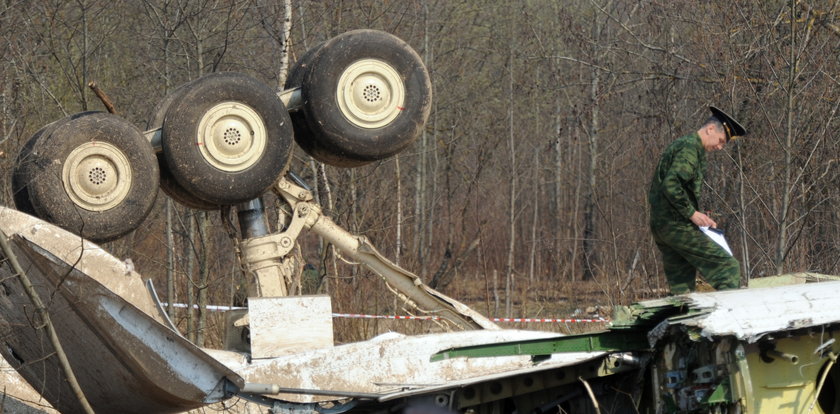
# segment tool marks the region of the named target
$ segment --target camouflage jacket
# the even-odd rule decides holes
[[[696,132],[677,139],[668,146],[661,156],[653,176],[649,190],[648,199],[650,206],[650,220],[651,224],[669,222],[686,222],[698,208],[698,200],[700,196],[706,167],[706,153],[699,136]]]

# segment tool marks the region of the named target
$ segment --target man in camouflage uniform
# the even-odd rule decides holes
[[[672,294],[680,294],[694,291],[696,271],[700,271],[706,281],[718,290],[739,288],[740,279],[739,262],[721,247],[700,231],[698,227],[716,228],[717,223],[697,208],[706,168],[706,153],[722,149],[728,142],[746,134],[745,129],[725,113],[711,106],[712,115],[698,131],[677,139],[668,146],[661,156],[653,177],[648,196],[650,207],[650,227],[657,246],[661,252],[666,276]]]

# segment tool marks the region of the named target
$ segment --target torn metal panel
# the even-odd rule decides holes
[[[116,258],[97,245],[63,229],[31,216],[0,205],[0,230],[9,237],[19,234],[63,262],[86,274],[125,300],[160,322],[164,322],[146,289],[140,275],[134,270],[134,266],[129,260],[123,261]]]
[[[18,374],[13,367],[11,367],[6,360],[0,357],[0,389],[4,395],[0,400],[0,412],[4,413],[27,414],[60,414],[58,411],[49,406],[49,403]]]
[[[693,293],[678,297],[693,309],[703,313],[679,320],[679,324],[700,328],[702,337],[710,337],[733,336],[738,339],[753,343],[768,333],[793,330],[840,322],[840,308],[837,303],[840,293],[840,282],[833,281],[780,287],[745,289],[706,293]]]
[[[393,333],[380,336],[368,341],[350,344],[262,361],[255,360],[251,365],[238,371],[249,383],[275,383],[284,388],[314,389],[385,395],[410,390],[433,389],[456,382],[480,381],[487,376],[553,368],[575,364],[606,354],[602,352],[558,354],[536,364],[532,362],[530,356],[510,356],[494,358],[458,358],[437,362],[431,362],[431,356],[441,350],[462,345],[466,346],[552,337],[556,337],[557,333],[508,330],[482,330],[413,336],[405,336]],[[284,394],[277,397],[288,401],[307,402],[321,400],[312,396]]]
[[[614,313],[610,327],[611,330],[641,330],[650,328],[655,326],[667,317],[674,315],[685,309],[685,305],[682,302],[674,298],[665,298],[646,301],[628,306],[619,306],[614,309]]]
[[[618,412],[690,412],[803,413],[817,396],[840,394],[840,369],[830,367],[839,352],[840,313],[834,309],[840,282],[684,295],[643,302],[620,308],[607,332],[562,337],[550,332],[487,330],[411,336],[388,334],[367,341],[320,349],[305,347],[295,354],[260,359],[249,353],[198,349],[172,329],[130,265],[71,234],[25,215],[0,207],[0,229],[11,235],[12,246],[42,296],[50,298],[49,310],[86,394],[99,412],[176,412],[224,400],[235,390],[244,399],[273,407],[276,412],[308,413],[317,410],[383,412],[427,401],[462,412],[503,412],[514,405],[519,413],[560,407],[567,412],[589,412],[594,399]],[[63,412],[79,411],[42,331],[34,328],[33,309],[8,266],[0,262],[0,352],[51,404]],[[273,346],[285,332],[268,333],[281,318],[272,311],[293,316],[303,305],[282,311],[266,298],[267,315],[262,324],[252,323],[250,332]],[[820,397],[815,413],[840,413],[837,401]],[[820,378],[828,378],[827,390],[820,394]],[[236,412],[250,411],[246,404],[237,404]],[[432,360],[446,350],[447,360]]]
[[[142,310],[128,302],[104,285],[72,265],[79,262],[67,263],[18,234],[11,238],[12,249],[42,298],[50,298],[48,311],[76,376],[90,404],[99,412],[179,412],[228,398],[228,384],[243,386],[241,378]],[[0,354],[54,407],[63,412],[81,412],[81,407],[67,384],[43,330],[37,328],[32,305],[8,266],[4,265],[0,269],[3,281],[0,299]],[[107,272],[98,272],[101,278]]]
[[[563,358],[556,358],[550,363],[539,363],[517,369],[486,375],[466,378],[459,380],[451,380],[438,385],[431,385],[420,388],[402,390],[384,394],[379,397],[379,401],[389,401],[401,398],[438,392],[467,387],[473,385],[491,383],[497,381],[506,380],[529,374],[536,374],[554,370],[568,370],[574,372],[575,368],[592,361],[603,359],[607,356],[605,352],[591,352],[587,353],[566,353]],[[623,371],[617,362],[621,356],[617,356],[611,360],[613,364],[612,368],[619,368],[614,371]],[[577,377],[569,376],[573,381],[577,381]],[[554,375],[555,379],[560,376]]]

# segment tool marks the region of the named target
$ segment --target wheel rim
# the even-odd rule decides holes
[[[382,127],[392,122],[403,109],[405,94],[405,87],[397,71],[390,65],[380,60],[374,59],[363,59],[352,64],[340,76],[337,89],[337,96],[338,105],[342,113],[351,123],[362,128],[372,129]]]
[[[199,123],[197,142],[200,151],[204,159],[213,166],[221,170],[231,172],[242,171],[253,165],[258,161],[265,150],[267,141],[266,127],[260,115],[252,108],[240,102],[223,102],[213,107],[205,113]]]
[[[94,211],[103,211],[114,207],[124,200],[131,187],[132,177],[130,164],[125,154],[115,146],[109,143],[98,141],[92,141],[83,144],[72,151],[66,159],[62,171],[62,176],[65,192],[75,204],[87,210]]]

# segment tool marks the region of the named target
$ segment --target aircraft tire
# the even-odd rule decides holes
[[[342,167],[355,167],[392,156],[409,146],[422,131],[430,113],[431,97],[431,85],[428,73],[420,57],[407,43],[388,33],[372,30],[354,30],[337,36],[324,43],[311,57],[312,61],[301,82],[304,105],[302,109],[312,140],[301,145],[313,157],[330,165]]]
[[[159,176],[152,149],[137,127],[116,115],[102,112],[86,112],[71,116],[49,126],[36,138],[27,157],[29,161],[20,176],[25,180],[29,199],[36,216],[96,242],[110,241],[124,235],[137,228],[149,213],[156,199]]]

